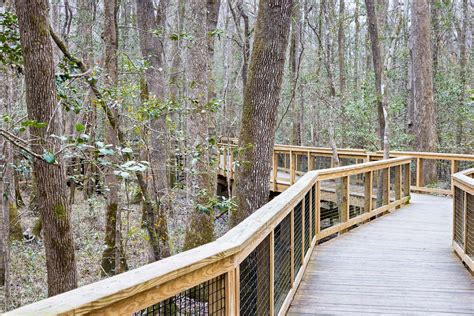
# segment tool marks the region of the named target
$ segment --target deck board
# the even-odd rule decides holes
[[[289,310],[287,315],[357,315],[366,314],[405,315],[409,314],[440,315],[454,315],[459,314],[474,315],[474,278],[460,262],[451,248],[452,232],[452,199],[425,195],[412,194],[411,204],[391,214],[379,218],[315,248],[309,264]]]

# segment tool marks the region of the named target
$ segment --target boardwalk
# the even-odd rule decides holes
[[[310,262],[287,315],[348,314],[424,314],[428,315],[443,314],[463,314],[474,315],[474,279],[456,257],[451,247],[452,233],[452,199],[413,194],[411,204],[387,216],[382,217],[357,229],[353,230],[315,248]]]

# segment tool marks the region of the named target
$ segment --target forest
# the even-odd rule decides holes
[[[274,143],[331,148],[336,166],[339,162],[337,151],[343,147],[383,152],[386,159],[393,150],[474,154],[473,0],[50,0],[4,0],[0,2],[0,203],[0,311],[6,311],[128,271],[210,242],[218,238],[269,201],[272,152]],[[220,145],[223,140],[236,139],[236,181],[224,191],[217,185]],[[425,182],[436,187],[436,167],[425,165]]]

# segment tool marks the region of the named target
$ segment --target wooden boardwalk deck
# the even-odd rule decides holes
[[[474,278],[460,262],[451,248],[452,232],[452,198],[447,198],[413,194],[411,204],[389,215],[379,218],[368,224],[353,230],[315,248],[303,278],[287,315],[334,315],[363,314],[408,315],[421,314],[426,315],[459,314],[474,315]]]

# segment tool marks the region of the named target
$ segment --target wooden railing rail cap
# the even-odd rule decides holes
[[[462,186],[465,191],[471,193],[469,194],[474,194],[474,179],[470,176],[474,174],[474,168],[469,169],[465,170],[452,175],[452,179],[455,186],[457,184],[461,186]]]

